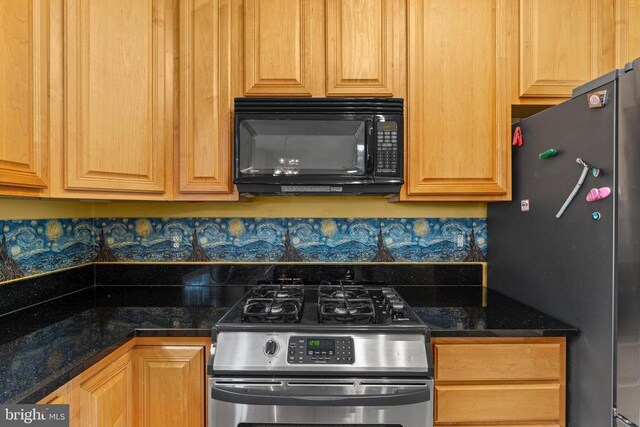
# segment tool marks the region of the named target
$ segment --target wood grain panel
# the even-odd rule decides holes
[[[615,8],[616,8],[616,26],[615,30],[616,38],[616,47],[615,51],[616,57],[616,67],[624,67],[626,63],[634,60],[640,57],[640,0],[616,0]]]
[[[69,403],[69,384],[65,384],[44,398],[39,401],[38,404],[65,404]]]
[[[537,344],[461,344],[435,344],[434,348],[435,368],[435,379],[445,381],[505,381],[509,380],[534,381],[561,381],[564,352],[561,343]]]
[[[65,137],[65,189],[71,189],[161,193],[165,191],[165,166],[167,144],[171,144],[173,134],[166,129],[167,118],[171,113],[171,102],[165,102],[167,58],[165,40],[167,5],[164,0],[141,0],[133,2],[126,0],[71,0],[66,2],[65,15],[66,128]]]
[[[445,423],[435,423],[434,425],[437,427],[451,426],[460,427],[514,427],[563,427],[559,424],[555,423],[543,423],[545,424],[537,423],[516,424],[492,423],[488,424],[484,423],[480,425],[478,424],[463,424],[457,423],[453,424]]]
[[[558,423],[561,418],[561,395],[562,389],[560,384],[524,384],[516,385],[436,385],[434,398],[435,404],[434,416],[437,423],[462,423],[535,422],[551,422]]]
[[[180,116],[179,173],[179,193],[220,193],[227,194],[232,191],[231,178],[231,97],[230,76],[231,8],[228,0],[210,0],[204,1],[186,0],[180,2],[180,87]]]
[[[480,0],[471,2],[464,0],[408,0],[408,55],[407,128],[406,182],[403,200],[411,200],[414,195],[421,201],[433,196],[441,200],[449,200],[510,198],[510,118],[506,55],[507,43],[506,20],[507,0]]]
[[[520,0],[520,97],[570,97],[574,88],[612,69],[614,65],[613,60],[613,2],[609,0]]]
[[[401,68],[400,63],[403,59],[406,36],[405,17],[405,0],[328,0],[326,13],[327,73],[327,96],[363,95],[374,96],[394,96],[393,81],[402,77],[393,73]]]
[[[0,0],[0,185],[37,188],[47,187],[48,113],[48,8],[49,2],[38,0]]]
[[[127,352],[106,368],[81,383],[79,387],[80,391],[80,425],[95,427],[123,427],[132,426],[132,370],[131,355]]]
[[[168,426],[200,427],[204,425],[205,398],[204,347],[200,346],[169,346],[147,347],[134,347],[133,353],[134,367],[134,393],[136,420],[136,425],[142,426],[157,427]]]
[[[244,29],[244,73],[245,79],[244,94],[248,96],[252,95],[323,96],[324,60],[324,15],[324,2],[320,0],[245,0]]]

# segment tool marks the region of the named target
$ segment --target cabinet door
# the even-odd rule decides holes
[[[613,55],[613,0],[520,0],[520,97],[570,97],[574,88],[614,68]]]
[[[230,64],[230,34],[231,11],[229,0],[212,0],[202,1],[186,0],[180,2],[180,116],[180,135],[178,171],[179,176],[178,189],[180,194],[216,193],[227,194],[231,192],[231,161],[230,156],[232,144],[230,126],[231,109]]]
[[[324,4],[323,0],[245,0],[244,17],[244,94],[248,96],[254,95],[291,96],[324,96],[324,60]]]
[[[136,425],[145,427],[204,426],[205,384],[205,359],[203,346],[141,346],[133,348],[134,368],[134,392]]]
[[[507,40],[507,9],[511,0],[408,0],[408,69],[406,153],[406,186],[401,198],[411,200],[485,200],[510,198],[510,115],[507,79],[506,48]]]
[[[513,423],[546,422],[558,424],[562,416],[561,396],[565,390],[558,384],[492,384],[488,385],[435,385],[434,398],[436,405],[434,412],[435,423],[502,423],[509,422]]]
[[[616,67],[623,67],[628,62],[640,57],[640,0],[616,0]]]
[[[171,25],[169,0],[68,0],[65,4],[65,102],[66,122],[64,148],[65,190],[75,190],[156,193],[165,192],[166,151],[172,147],[172,99],[167,94],[171,86],[170,61],[171,53],[165,32]]]
[[[46,171],[46,164],[48,145],[48,8],[49,2],[45,0],[9,0],[0,2],[0,185],[35,188],[47,188]]]
[[[399,96],[405,81],[404,69],[406,50],[406,0],[328,0],[326,16],[327,67],[326,72],[327,87],[326,92],[328,96]]]
[[[69,388],[69,384],[65,384],[44,398],[39,401],[38,400],[38,404],[68,404],[70,400]]]
[[[133,413],[132,408],[132,365],[130,352],[125,354],[88,379],[82,381],[79,386],[80,400],[80,426],[101,427],[123,427],[132,426]]]

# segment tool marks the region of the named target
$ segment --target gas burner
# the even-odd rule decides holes
[[[251,293],[250,298],[294,298],[302,300],[304,296],[304,288],[300,285],[291,285],[269,284],[262,284],[255,288]]]
[[[369,293],[363,286],[355,285],[337,285],[334,284],[330,285],[322,285],[319,287],[318,294],[319,298],[345,299],[365,298],[369,298]]]
[[[242,321],[250,323],[296,323],[300,321],[301,310],[302,306],[301,300],[294,298],[284,298],[280,299],[274,298],[249,298],[244,305],[242,309]]]
[[[367,298],[353,299],[339,299],[321,298],[319,301],[319,322],[324,324],[331,323],[347,323],[368,324],[375,323],[375,308],[372,300]]]

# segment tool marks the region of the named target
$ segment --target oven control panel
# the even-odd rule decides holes
[[[289,339],[287,351],[287,360],[289,364],[353,364],[355,360],[353,339],[350,337],[333,337],[293,336]]]

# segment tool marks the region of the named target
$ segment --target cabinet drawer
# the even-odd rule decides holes
[[[484,344],[447,344],[434,345],[435,367],[435,377],[437,381],[503,381],[507,380],[544,381],[561,381],[563,353],[561,343],[529,344],[524,343]]]
[[[532,424],[528,423],[524,424],[505,424],[501,423],[499,424],[482,424],[481,427],[561,427],[560,424],[552,423],[554,424],[543,423],[545,424]],[[478,424],[455,424],[455,427],[478,427]],[[434,427],[443,427],[447,426],[451,427],[451,424],[440,424],[436,423]]]
[[[453,385],[449,386],[435,385],[435,423],[459,423],[542,422],[558,422],[561,418],[561,395],[563,391],[560,384],[531,384],[527,385],[487,385],[461,386]]]

